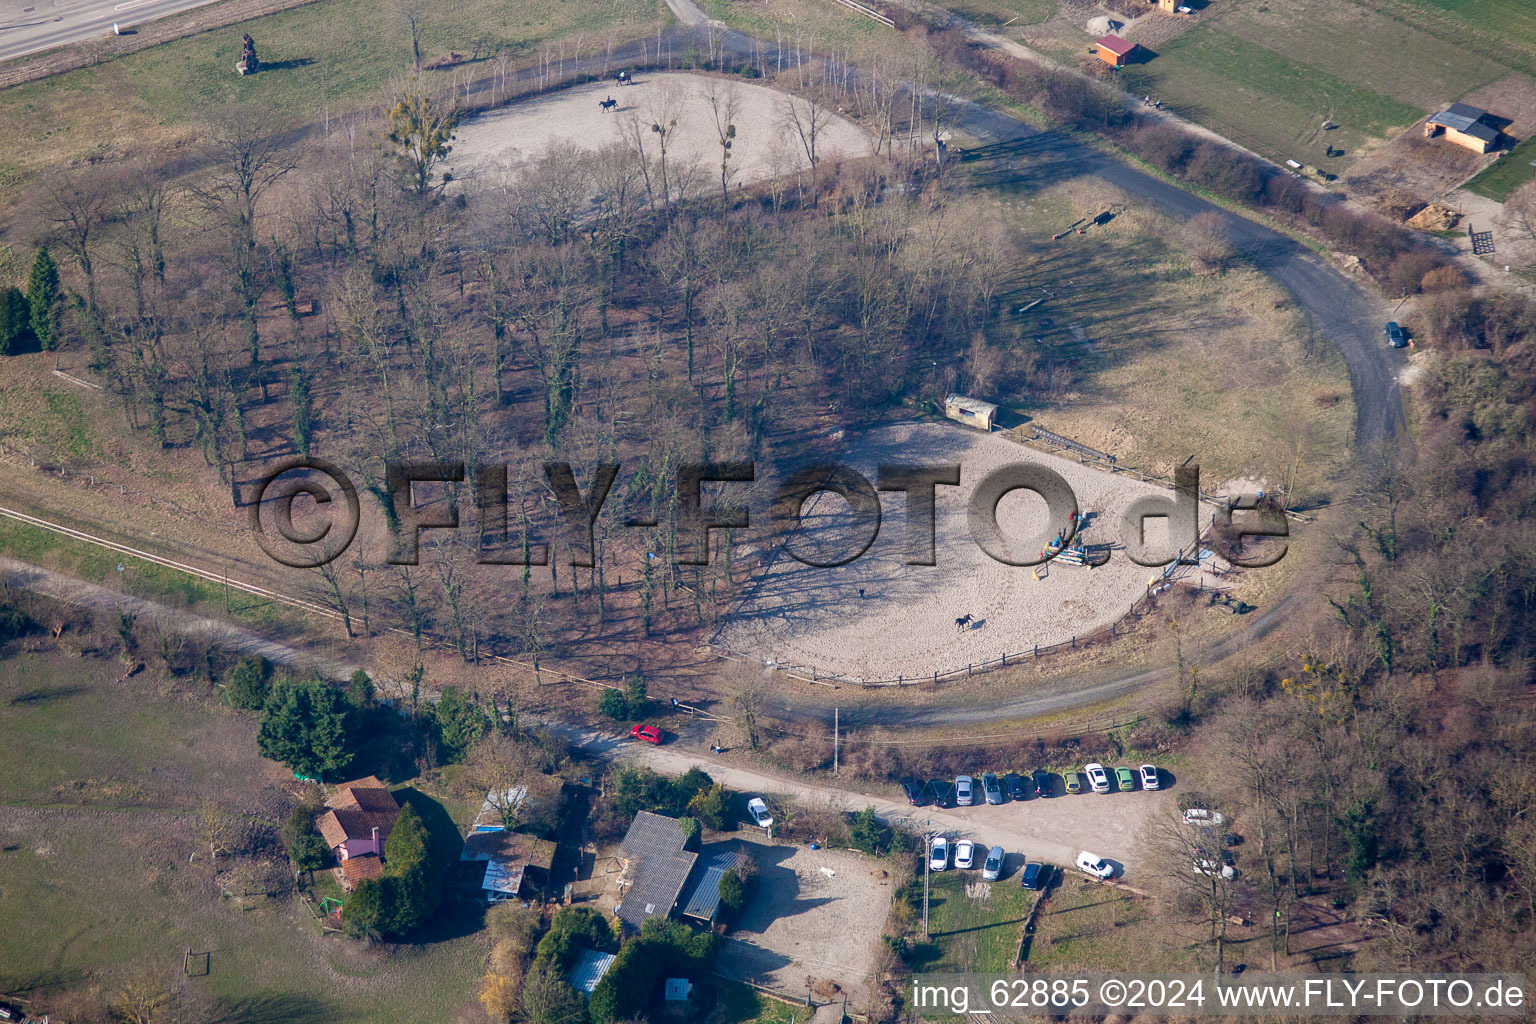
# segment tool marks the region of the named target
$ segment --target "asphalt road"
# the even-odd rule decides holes
[[[126,30],[131,26],[205,5],[214,0],[0,0],[0,62],[42,50],[111,34],[114,22]]]

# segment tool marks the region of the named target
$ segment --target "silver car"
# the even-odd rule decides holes
[[[965,775],[960,775],[955,778],[955,800],[957,806],[972,806],[974,801],[974,783],[972,777]]]
[[[1005,852],[1001,846],[994,846],[989,849],[983,867],[982,876],[985,881],[993,881],[998,880],[1001,874],[1005,860]]]

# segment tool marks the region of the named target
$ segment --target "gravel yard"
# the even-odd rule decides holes
[[[849,1007],[863,1007],[872,970],[874,952],[892,900],[893,884],[877,861],[846,851],[813,850],[803,846],[755,842],[742,844],[759,865],[759,885],[721,951],[718,968],[729,977],[756,982],[784,994],[804,996],[807,977],[832,980],[849,994]]]
[[[1132,501],[1144,495],[1170,495],[1169,490],[1020,445],[1002,437],[947,423],[912,423],[880,428],[858,438],[840,460],[874,481],[879,462],[915,464],[960,463],[961,485],[937,488],[936,566],[909,566],[905,503],[901,493],[885,493],[879,534],[865,555],[836,568],[812,568],[780,552],[750,585],[715,641],[720,647],[782,665],[853,679],[910,679],[957,670],[1088,635],[1122,617],[1160,571],[1132,563],[1120,546],[1120,517]],[[993,469],[1019,461],[1046,465],[1062,476],[1075,492],[1087,543],[1113,545],[1108,564],[1090,569],[1052,562],[1039,580],[1030,568],[1008,566],[992,559],[970,539],[966,505],[977,484]],[[800,531],[805,542],[831,551],[846,543],[852,531],[845,501],[824,492],[807,503]],[[1029,491],[1006,494],[998,506],[998,520],[1006,538],[1030,538],[1044,531],[1045,502]],[[1148,519],[1147,540],[1156,545],[1162,520]],[[1209,524],[1212,508],[1204,505],[1199,519]],[[955,621],[968,615],[973,619],[963,630]]]

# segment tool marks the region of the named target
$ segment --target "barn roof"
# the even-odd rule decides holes
[[[1135,49],[1137,44],[1128,41],[1114,34],[1109,34],[1102,37],[1097,41],[1099,46],[1119,56],[1127,56]]]
[[[516,860],[547,871],[551,867],[556,847],[555,843],[525,834],[496,830],[472,832],[465,840],[460,857],[460,861]]]
[[[686,839],[677,819],[640,810],[621,844],[622,851],[629,864],[631,883],[616,911],[620,919],[637,930],[649,916],[667,917],[671,912],[698,856],[683,849]]]
[[[587,949],[582,951],[579,960],[568,975],[568,982],[574,990],[591,995],[614,961],[616,955]]]
[[[700,860],[701,870],[683,902],[682,915],[713,923],[718,910],[720,901],[719,886],[725,872],[741,865],[741,855],[735,851],[719,851],[702,856]]]
[[[1486,111],[1465,104],[1455,103],[1430,117],[1428,122],[1480,138],[1484,136],[1475,130],[1479,126],[1486,131],[1492,133],[1488,141],[1497,136],[1497,132],[1482,122],[1486,115]]]

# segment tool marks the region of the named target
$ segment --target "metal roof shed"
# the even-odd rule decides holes
[[[580,958],[568,976],[568,981],[573,989],[590,996],[611,966],[615,959],[615,955],[588,949],[581,952]]]

